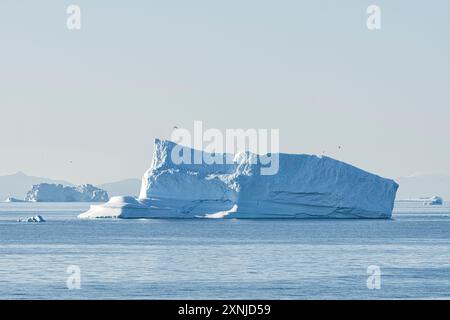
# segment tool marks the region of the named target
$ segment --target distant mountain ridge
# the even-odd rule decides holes
[[[57,180],[43,177],[29,176],[20,171],[10,175],[0,176],[0,202],[5,200],[10,197],[22,200],[26,197],[27,192],[31,190],[33,185],[44,183],[53,184],[60,184],[72,187],[76,185],[66,180]],[[139,193],[141,183],[141,179],[126,179],[120,181],[98,185],[98,187],[107,191],[110,196],[125,195],[137,196]]]

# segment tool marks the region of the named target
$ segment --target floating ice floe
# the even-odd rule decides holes
[[[18,219],[18,222],[35,222],[39,223],[41,222],[45,222],[45,220],[41,215],[37,215],[35,216],[23,219],[21,218]]]
[[[106,204],[92,206],[89,210],[78,217],[83,218],[372,218],[385,219],[391,217],[398,184],[391,180],[372,174],[340,161],[324,156],[297,154],[279,154],[279,171],[273,175],[261,175],[262,164],[255,160],[254,154],[247,152],[232,157],[235,162],[220,164],[175,164],[171,156],[174,148],[180,146],[170,141],[155,140],[153,159],[151,167],[143,176],[140,198],[128,197],[113,197]],[[205,159],[212,156],[206,152],[185,148],[183,152],[198,153]],[[214,154],[215,158],[230,158],[227,154]]]

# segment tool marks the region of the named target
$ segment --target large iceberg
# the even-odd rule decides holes
[[[108,201],[109,197],[106,191],[89,184],[80,185],[75,187],[65,186],[58,184],[41,183],[32,186],[32,189],[27,194],[24,201],[31,202],[104,202]]]
[[[261,175],[261,162],[255,160],[255,155],[249,152],[241,153],[233,157],[234,162],[225,164],[175,164],[171,156],[172,152],[178,145],[170,141],[155,140],[154,153],[151,167],[144,175],[139,198],[129,197],[113,197],[107,204],[91,206],[90,210],[80,215],[80,218],[276,218],[376,218],[385,219],[391,217],[398,184],[392,180],[383,178],[329,157],[299,154],[279,154],[279,172],[274,175]],[[184,148],[191,153],[199,153],[203,156],[212,156],[205,152]],[[225,159],[230,154],[219,154]]]

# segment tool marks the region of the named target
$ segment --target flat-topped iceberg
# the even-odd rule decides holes
[[[155,140],[154,153],[151,167],[144,175],[139,198],[127,197],[113,197],[107,204],[91,206],[90,210],[80,215],[81,218],[272,218],[390,218],[398,186],[393,180],[383,178],[329,157],[299,154],[279,154],[279,172],[274,175],[261,175],[261,164],[254,159],[255,155],[248,152],[239,154],[233,157],[233,163],[221,164],[175,164],[171,156],[172,152],[178,145],[169,141]],[[211,156],[205,152],[185,148],[188,152]],[[214,154],[215,157],[230,157],[226,154],[220,155]]]
[[[32,189],[28,192],[25,198],[25,201],[30,202],[106,202],[109,198],[107,192],[92,185],[88,184],[77,186],[76,187],[64,186],[60,184],[54,184],[42,183],[40,184],[33,185]]]

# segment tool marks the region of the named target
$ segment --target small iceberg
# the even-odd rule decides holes
[[[23,219],[21,218],[18,219],[18,222],[32,222],[36,223],[45,222],[45,220],[41,215],[37,215],[35,216]]]
[[[425,205],[443,205],[444,201],[442,197],[437,196],[433,196],[433,197],[426,199],[425,200],[423,203]]]
[[[13,197],[9,197],[3,202],[10,203],[21,203],[26,201],[19,199]]]
[[[404,202],[421,203],[425,206],[434,206],[438,205],[439,206],[444,204],[444,201],[442,197],[438,196],[434,196],[430,197],[425,197],[406,199],[400,199],[396,201],[399,202]]]

